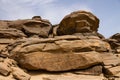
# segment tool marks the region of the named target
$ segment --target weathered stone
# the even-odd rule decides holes
[[[82,21],[82,20],[78,22],[77,22],[77,25],[76,25],[76,33],[81,32],[81,33],[85,33],[85,32],[92,32],[92,30],[91,31],[89,26],[90,26],[90,24],[87,24],[88,22],[87,21]],[[80,26],[82,27],[80,28]],[[85,23],[86,23],[86,24]]]
[[[4,64],[5,64],[9,67],[18,67],[17,64],[17,62],[16,61],[12,59],[7,58],[5,59],[4,60]]]
[[[43,51],[57,51],[57,52],[61,50],[60,46],[55,44],[56,43],[46,43],[46,44],[42,50]]]
[[[26,35],[19,30],[15,29],[0,29],[0,38],[4,38],[13,39],[26,37]]]
[[[7,21],[0,20],[0,29],[2,29],[5,28],[3,29],[8,28],[8,25]]]
[[[9,26],[7,27],[17,29],[19,30],[22,30],[23,28],[23,24],[29,20],[30,19],[26,19],[24,20],[16,20],[9,22]]]
[[[76,69],[85,69],[94,65],[99,64],[101,63],[101,59],[100,58],[99,53],[95,52],[74,53],[66,53],[62,54],[64,53],[60,54],[61,53],[57,54],[53,53],[41,52],[32,52],[34,53],[25,54],[21,54],[18,58],[17,60],[21,66],[29,70],[36,70],[41,69],[49,71],[66,71]]]
[[[110,45],[106,42],[100,40],[94,39],[96,40],[90,39],[87,40],[86,38],[85,40],[81,40],[67,41],[68,40],[55,41],[55,43],[59,45],[63,50],[68,51],[73,51],[77,52],[75,51],[79,52],[83,51],[81,52],[85,51],[83,52],[90,51],[96,51],[100,52],[109,51],[110,49]]]
[[[81,70],[73,71],[74,74],[83,75],[97,75],[95,76],[99,75],[98,76],[102,74],[102,66],[98,65],[96,66],[94,66],[87,69]]]
[[[106,42],[99,39],[94,39],[93,41],[93,38],[89,39],[87,38],[81,39],[81,37],[73,35],[67,35],[63,36],[57,36],[54,38],[40,39],[36,38],[32,38],[19,40],[14,43],[11,44],[11,46],[10,44],[6,50],[3,51],[6,51],[1,53],[10,52],[8,53],[12,56],[14,56],[21,53],[27,53],[41,51],[45,52],[50,51],[55,52],[53,53],[65,52],[63,51],[68,52],[84,52],[93,51],[102,52],[109,51],[111,50],[110,45]]]
[[[46,44],[42,43],[40,44],[35,44],[24,47],[22,49],[21,48],[19,52],[17,49],[12,52],[17,52],[26,53],[33,52],[42,51]]]
[[[109,68],[105,68],[106,70],[105,71],[106,75],[117,76],[115,77],[120,77],[120,66],[116,66],[116,67]]]
[[[29,37],[33,36],[34,35],[39,35],[41,37],[48,37],[49,33],[49,32],[51,29],[51,23],[48,21],[42,20],[42,19],[40,20],[36,20],[32,19],[34,20],[30,19],[26,19],[24,20],[16,20],[9,23],[9,27],[12,28],[14,28],[22,31]]]
[[[111,47],[113,52],[117,54],[119,54],[120,52],[120,33],[117,33],[115,34],[108,39],[105,40],[108,41]]]
[[[29,37],[29,35],[32,36],[29,34],[36,34],[40,36],[41,37],[48,37],[50,29],[51,29],[51,24],[49,23],[47,23],[39,21],[29,21],[23,24],[26,25],[22,27],[24,28],[26,35],[27,33]]]
[[[115,66],[120,65],[120,58],[119,58],[115,55],[111,53],[102,53],[104,54],[100,54],[102,58],[103,62],[104,65],[107,66]]]
[[[66,35],[62,36],[55,36],[54,38],[57,40],[79,40],[81,38],[79,36],[71,35]]]
[[[54,36],[58,36],[57,33],[57,29],[59,26],[59,24],[54,24],[56,25],[52,25],[51,35],[52,34]]]
[[[97,32],[98,31],[99,23],[99,19],[91,13],[86,11],[75,11],[68,15],[64,17],[64,18],[60,23],[60,24],[55,25],[51,25],[51,23],[47,20],[43,19],[39,16],[35,16],[30,19],[18,20],[10,21],[4,20],[0,20],[0,80],[31,80],[38,80],[81,80],[108,80],[103,77],[104,75],[105,77],[111,80],[115,80],[120,79],[120,55],[119,57],[120,49],[120,33],[118,33],[107,39],[106,40],[104,36]],[[30,77],[30,75],[24,72],[19,66],[28,70],[35,70],[41,75],[34,74],[34,76],[40,76],[36,78]],[[102,73],[102,77],[101,79],[101,75]],[[114,53],[109,53],[112,52]],[[11,58],[13,59],[8,59]]]
[[[14,43],[16,41],[13,39],[6,39],[2,38],[1,40],[0,38],[0,42],[1,46],[8,45],[6,44]]]
[[[8,44],[0,44],[0,51],[4,49],[7,45]],[[0,52],[0,54],[1,54],[1,53]]]
[[[104,78],[106,77],[101,76],[97,76],[83,75],[71,75],[73,74],[69,75],[65,76],[67,75],[50,75],[45,77],[44,76],[42,80],[108,80]],[[33,80],[35,78],[31,79]],[[36,80],[38,80],[37,78]]]
[[[14,79],[12,75],[8,76],[4,76],[0,75],[0,80],[17,80],[15,79]]]
[[[9,75],[10,71],[11,73],[11,68],[5,64],[1,62],[0,63],[0,73],[5,76]]]
[[[118,33],[114,34],[114,35],[110,37],[110,39],[114,39],[120,41],[120,33]]]
[[[23,71],[22,69],[16,67],[12,67],[12,71],[13,69],[12,73],[14,78],[18,80],[30,80],[31,76]]]
[[[92,32],[87,32],[83,33],[75,33],[71,35],[79,36],[80,39],[103,39],[104,40],[105,39],[103,35],[97,32],[92,33],[94,32],[90,33]]]
[[[40,21],[42,19],[41,16],[34,16],[33,15],[32,20],[36,20]]]
[[[91,13],[86,11],[75,11],[77,12],[72,12],[72,13],[64,17],[62,21],[60,23],[58,28],[57,29],[57,34],[59,35],[63,35],[77,33],[81,32],[81,29],[83,32],[82,27],[84,30],[84,27],[89,27],[87,30],[87,28],[85,29],[89,32],[93,31],[97,32],[99,25],[99,19]]]
[[[29,72],[31,76],[31,80],[108,80],[102,75],[98,76],[94,75],[96,76],[92,75],[84,75],[76,74],[69,72],[53,73],[47,72],[44,73],[43,71],[42,73],[38,71],[31,71]]]

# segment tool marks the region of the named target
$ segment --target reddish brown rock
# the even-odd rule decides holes
[[[99,25],[99,19],[91,13],[86,11],[76,11],[74,12],[73,12],[70,14],[64,17],[62,21],[60,23],[58,28],[57,29],[57,34],[60,35],[73,34],[73,33],[86,32],[84,31],[89,32],[93,31],[97,32]]]

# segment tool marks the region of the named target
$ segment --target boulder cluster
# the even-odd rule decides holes
[[[110,37],[111,38],[105,39],[105,38],[102,34],[98,33],[99,23],[99,19],[94,15],[90,12],[84,11],[75,11],[65,16],[61,22],[59,24],[53,25],[47,20],[43,19],[39,16],[35,16],[31,19],[17,20],[12,21],[6,20],[0,20],[0,80],[119,80],[120,78],[120,33],[118,33]],[[34,78],[35,74],[33,76],[32,73],[36,70],[39,76],[37,79]]]

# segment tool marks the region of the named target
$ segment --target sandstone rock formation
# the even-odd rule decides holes
[[[52,25],[48,20],[40,18],[42,17],[40,16],[35,16],[31,18],[33,19],[16,20],[12,21],[6,20],[1,20],[0,23],[0,80],[81,80],[119,80],[120,78],[120,34],[118,33],[107,39],[106,40],[104,36],[97,32],[98,31],[99,23],[99,19],[91,13],[86,11],[76,11],[64,17],[62,21],[58,24],[56,25]]]
[[[99,19],[91,13],[90,12],[82,11],[76,11],[74,12],[73,12],[70,14],[64,17],[62,21],[61,21],[57,30],[58,35],[66,35],[76,33],[85,32],[89,32],[93,31],[97,32],[99,25]]]
[[[0,77],[0,80],[16,80],[14,79],[19,80],[30,80],[30,75],[26,73],[20,68],[17,66],[17,62],[12,59],[6,58],[4,58],[0,57],[0,75],[6,76],[4,77]],[[7,76],[9,77],[6,77]]]
[[[120,51],[120,33],[117,33],[115,34],[108,39],[107,40],[111,46],[112,50],[113,48],[114,53],[118,53],[119,55]]]

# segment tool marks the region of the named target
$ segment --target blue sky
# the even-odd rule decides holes
[[[85,10],[90,11],[97,16],[100,20],[99,32],[105,36],[105,37],[109,37],[114,34],[116,33],[120,33],[120,24],[119,26],[120,20],[120,0],[0,0],[0,19],[5,20],[9,20],[22,19],[31,18],[33,16],[38,15],[42,17],[42,18],[49,19],[52,24],[56,24],[60,22],[63,18],[66,15],[74,11],[79,10]]]

